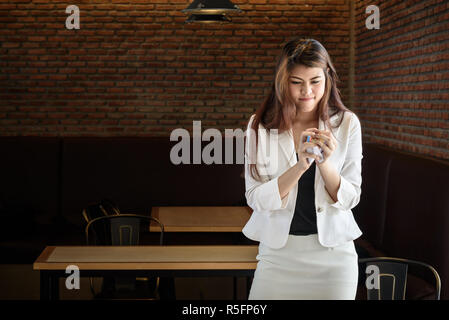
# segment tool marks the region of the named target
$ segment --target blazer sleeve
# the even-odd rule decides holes
[[[288,195],[281,199],[278,184],[278,177],[271,177],[267,175],[264,175],[263,164],[268,162],[268,159],[262,159],[258,158],[258,154],[255,149],[255,142],[252,149],[250,145],[254,142],[255,135],[250,134],[251,125],[254,115],[253,115],[249,121],[245,136],[246,136],[245,149],[245,186],[246,190],[245,195],[248,205],[255,211],[273,211],[285,209],[288,201]],[[262,181],[255,180],[251,175],[250,170],[250,163],[255,163],[258,159],[257,164],[258,171],[261,176]],[[261,143],[266,143],[263,141],[264,135],[259,135],[258,148],[259,149]]]
[[[341,210],[347,211],[355,207],[360,201],[362,177],[361,174],[361,161],[363,157],[362,150],[362,142],[361,125],[357,116],[353,113],[350,121],[349,138],[346,156],[340,173],[341,177],[341,183],[337,195],[338,201],[334,203],[334,201],[326,192],[328,201],[331,206]]]

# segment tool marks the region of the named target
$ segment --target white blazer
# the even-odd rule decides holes
[[[253,213],[242,231],[245,236],[253,240],[258,241],[274,249],[282,247],[286,244],[295,209],[298,189],[298,183],[291,189],[288,195],[281,200],[278,186],[278,177],[291,167],[297,163],[295,146],[291,129],[281,134],[271,133],[259,124],[257,155],[257,168],[264,181],[256,181],[250,176],[249,165],[249,147],[255,136],[249,134],[254,115],[250,119],[246,132],[245,163],[245,179],[247,204],[253,209]],[[341,175],[341,182],[337,195],[338,201],[334,202],[325,188],[325,184],[318,167],[316,168],[314,188],[315,194],[315,205],[317,217],[317,226],[319,242],[326,247],[334,247],[359,237],[362,233],[354,219],[351,209],[359,203],[361,191],[361,175],[362,145],[361,126],[358,118],[353,112],[345,112],[344,119],[339,127],[331,129],[337,139],[338,145],[328,160]],[[278,150],[266,156],[266,146],[273,137],[277,137]],[[329,118],[332,125],[338,123],[342,114]],[[275,170],[267,169],[266,163],[276,163]],[[319,130],[325,130],[324,122],[319,118]]]

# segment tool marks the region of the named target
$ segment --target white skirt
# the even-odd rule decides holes
[[[356,295],[358,280],[358,257],[352,240],[342,245],[332,248],[323,247],[319,242],[317,234],[303,236],[289,235],[286,245],[279,249],[272,249],[260,243],[257,258],[258,262],[248,300],[354,300]]]

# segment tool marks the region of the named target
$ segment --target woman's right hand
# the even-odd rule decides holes
[[[307,136],[311,136],[311,140],[314,136],[314,132],[313,130],[317,128],[308,128],[302,132],[297,152],[298,152],[298,161],[297,165],[302,172],[304,172],[311,166],[312,162],[309,164],[307,160],[307,158],[312,158],[316,161],[318,160],[318,156],[312,153],[309,153],[305,150],[308,148],[312,148],[317,145],[316,144],[312,142],[307,142]]]

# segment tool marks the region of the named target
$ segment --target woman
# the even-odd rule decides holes
[[[248,299],[355,299],[358,277],[358,258],[353,241],[362,234],[350,210],[359,203],[361,191],[361,164],[362,154],[361,127],[358,117],[343,105],[336,84],[338,80],[335,69],[325,48],[317,40],[296,38],[286,43],[277,62],[275,78],[270,94],[260,108],[250,119],[246,135],[245,172],[246,194],[247,203],[254,211],[243,231],[246,237],[259,242],[258,264]],[[323,152],[311,153],[314,148]]]

